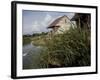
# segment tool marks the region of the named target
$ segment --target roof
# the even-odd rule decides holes
[[[57,25],[61,19],[65,17],[69,19],[66,15],[63,16],[58,18],[51,23],[48,28],[61,27]]]

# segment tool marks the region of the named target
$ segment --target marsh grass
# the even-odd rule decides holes
[[[31,38],[29,37],[23,37],[23,45],[29,44],[31,42]]]
[[[72,29],[72,28],[68,31],[64,32],[64,34],[60,34],[53,36],[52,37],[50,40],[48,40],[45,42],[46,48],[43,52],[42,50],[40,57],[41,55],[41,62],[43,65],[43,67],[51,68],[52,67],[68,67],[83,66],[89,66],[91,65],[90,58],[91,54],[90,53],[91,49],[90,51],[90,31],[87,29],[82,29],[76,28]]]
[[[33,45],[38,46],[44,46],[45,44],[45,35],[39,35],[41,36],[33,37],[31,40]]]

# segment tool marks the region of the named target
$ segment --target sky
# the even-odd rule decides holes
[[[48,11],[50,12],[46,11],[41,11],[27,10],[23,10],[22,15],[22,29],[23,35],[30,34],[39,33],[43,32],[47,32],[50,30],[46,28],[56,19],[60,17],[65,15],[69,17],[71,19],[74,15],[74,13],[62,12],[56,12]]]

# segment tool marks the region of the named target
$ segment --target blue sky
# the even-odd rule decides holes
[[[37,11],[31,10],[33,11],[29,10],[23,10],[22,15],[22,25],[23,35],[28,34],[39,33],[43,32],[47,32],[50,30],[47,29],[48,25],[49,25],[56,19],[64,15],[69,16],[67,17],[72,18],[74,14],[75,13],[69,13],[65,12],[67,13],[63,12],[53,12],[49,11],[51,12],[45,11]]]

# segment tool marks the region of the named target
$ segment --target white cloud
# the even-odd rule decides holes
[[[51,15],[47,14],[44,19],[41,23],[44,27],[47,27],[52,19],[53,19]]]
[[[32,27],[32,31],[35,32],[39,32],[48,31],[47,28],[49,24],[53,18],[51,15],[47,14],[46,15],[43,20],[39,21],[40,22],[36,21],[34,22]]]
[[[51,15],[47,14],[44,18],[43,20],[38,22],[39,21],[35,21],[33,24],[32,31],[35,32],[39,32],[48,31],[47,28],[50,22],[52,21],[53,17]]]
[[[39,22],[38,21],[34,21],[32,28],[32,30],[34,33],[37,32],[41,32]]]
[[[33,33],[35,33],[39,32],[37,33],[41,32],[46,31],[46,32],[50,30],[47,30],[47,27],[57,18],[62,16],[56,16],[54,17],[49,14],[46,14],[44,18],[42,20],[38,20],[34,21],[32,28]],[[73,17],[74,13],[71,13],[69,14],[66,15],[71,19]]]
[[[52,18],[52,16],[48,14],[47,14],[44,19],[44,20],[47,24]]]

